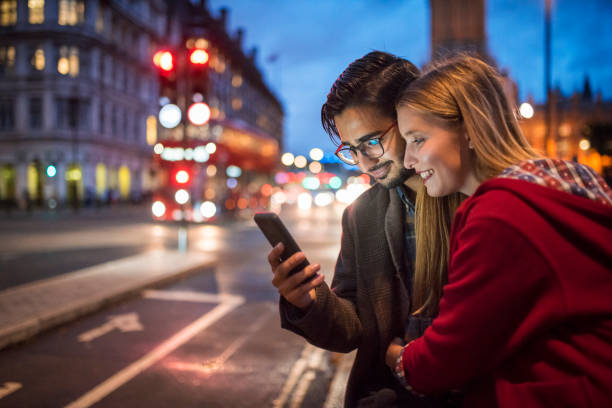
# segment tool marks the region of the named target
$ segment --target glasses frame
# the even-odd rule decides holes
[[[341,144],[337,149],[334,154],[343,162],[350,165],[355,165],[359,164],[359,160],[354,160],[354,162],[349,162],[340,155],[341,150],[348,150],[355,154],[353,155],[357,157],[357,152],[366,157],[370,159],[376,159],[384,155],[385,149],[382,140],[397,123],[394,120],[388,128],[378,135],[367,139],[361,142],[356,146],[349,145],[345,145]],[[381,148],[381,152],[379,156],[374,157],[367,154],[364,147],[362,147],[364,143],[371,141],[372,140],[379,140]]]

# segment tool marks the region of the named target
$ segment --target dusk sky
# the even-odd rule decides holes
[[[372,50],[382,50],[407,58],[421,68],[430,59],[430,17],[428,0],[258,0],[209,0],[208,5],[216,17],[221,7],[229,7],[229,28],[232,33],[239,27],[245,28],[243,47],[247,51],[254,46],[258,47],[257,63],[267,83],[279,98],[285,109],[285,151],[305,155],[312,147],[319,147],[328,152],[334,147],[320,125],[320,109],[333,82],[350,62]],[[612,0],[553,0],[552,25],[552,83],[566,94],[582,88],[585,76],[589,75],[593,91],[602,93],[604,99],[612,100]],[[521,102],[531,95],[537,103],[544,101],[544,0],[488,0],[486,18],[489,52],[517,83]]]

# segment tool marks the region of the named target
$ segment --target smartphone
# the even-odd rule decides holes
[[[284,245],[284,250],[280,257],[281,261],[284,261],[297,252],[302,251],[277,214],[270,212],[259,212],[254,215],[254,220],[269,242],[274,247],[281,241]],[[303,259],[305,260],[290,271],[289,276],[300,271],[309,265],[308,259]],[[315,274],[304,280],[304,283],[313,279],[317,275]]]

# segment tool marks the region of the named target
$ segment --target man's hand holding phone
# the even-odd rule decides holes
[[[303,252],[297,252],[282,262],[280,259],[284,249],[283,243],[281,241],[271,250],[268,256],[268,260],[274,274],[272,284],[277,288],[279,293],[288,301],[300,309],[305,310],[309,308],[313,302],[316,296],[314,289],[324,281],[324,276],[316,274],[320,269],[320,264],[315,264],[309,265],[294,274],[289,274],[292,270],[306,259]],[[311,280],[305,281],[312,276]]]

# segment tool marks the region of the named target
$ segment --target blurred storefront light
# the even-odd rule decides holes
[[[320,181],[315,177],[305,177],[303,181],[302,180],[302,185],[305,189],[310,190],[315,190],[319,188],[320,186]]]
[[[318,148],[314,148],[310,150],[309,155],[312,160],[316,161],[320,161],[324,157],[324,153],[322,149]]]
[[[165,128],[170,129],[174,128],[181,122],[182,116],[181,109],[177,105],[171,104],[166,104],[161,108],[158,116],[160,124]]]
[[[322,170],[322,166],[320,162],[316,161],[312,162],[311,162],[308,167],[310,172],[311,172],[314,174],[320,173]]]
[[[528,119],[532,118],[534,115],[534,110],[531,104],[525,102],[520,105],[519,110],[520,113],[523,118]]]
[[[324,207],[332,204],[335,198],[334,193],[330,192],[321,192],[315,195],[314,201],[315,205],[319,207]]]
[[[286,166],[291,166],[294,162],[294,156],[292,153],[286,152],[288,153],[284,153],[281,157],[281,163]]]
[[[226,185],[229,189],[233,189],[234,188],[238,185],[238,181],[234,178],[230,178],[228,179],[227,180]]]
[[[206,167],[206,173],[208,177],[214,177],[217,173],[217,168],[215,165],[211,164]]]
[[[579,143],[579,148],[584,151],[586,151],[590,149],[591,145],[589,140],[587,139],[581,139]]]
[[[298,207],[302,210],[309,210],[312,206],[312,198],[311,194],[307,192],[303,192],[298,195],[297,201]]]
[[[226,171],[226,175],[229,177],[233,178],[237,178],[241,176],[242,174],[242,170],[240,167],[233,165],[231,165],[227,167]]]
[[[283,172],[280,172],[275,175],[275,182],[280,185],[285,184],[289,181],[289,176],[287,173]]]
[[[307,163],[307,158],[301,155],[299,155],[295,157],[294,161],[294,165],[298,168],[302,168],[306,167]]]
[[[340,188],[342,184],[342,180],[341,178],[337,176],[333,176],[329,181],[329,186],[333,189],[338,189]]]

